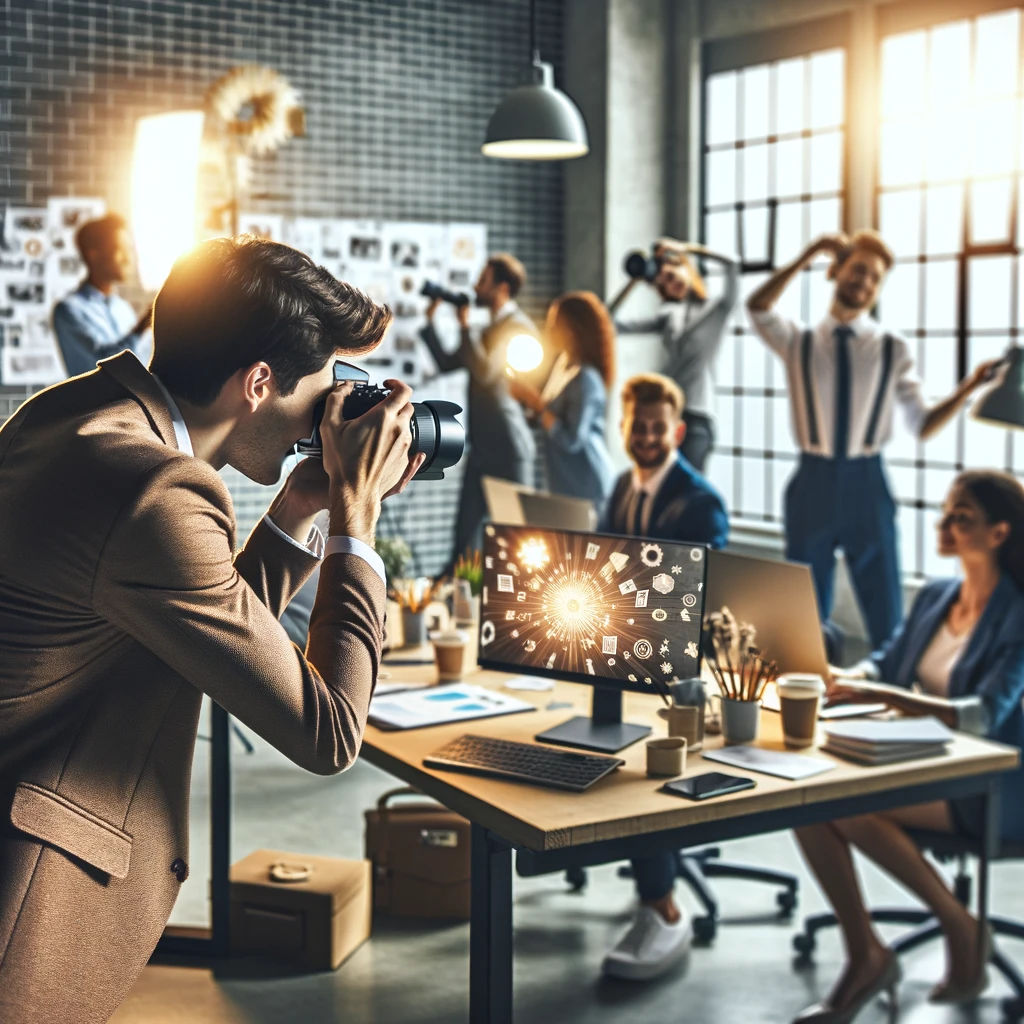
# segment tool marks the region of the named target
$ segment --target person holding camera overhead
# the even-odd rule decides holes
[[[467,368],[469,375],[467,444],[468,448],[452,555],[443,574],[449,574],[458,556],[482,546],[482,525],[486,512],[482,481],[484,474],[524,484],[533,484],[536,444],[521,406],[510,396],[506,371],[508,344],[513,337],[524,334],[536,336],[536,327],[515,301],[526,281],[526,272],[520,261],[507,252],[491,255],[474,288],[476,305],[490,310],[491,325],[478,336],[469,327],[469,304],[464,302],[455,306],[460,327],[460,343],[451,353],[442,346],[432,320],[442,300],[434,297],[426,310],[427,322],[420,333],[441,374]]]
[[[590,500],[598,513],[602,511],[614,481],[605,435],[607,391],[614,378],[614,327],[602,302],[591,292],[572,292],[557,298],[549,308],[544,334],[547,342],[558,355],[543,389],[539,391],[525,382],[513,378],[508,385],[511,396],[537,415],[544,432],[548,485],[553,493]]]
[[[109,1019],[146,964],[188,874],[189,779],[203,693],[302,767],[319,774],[335,774],[352,764],[358,753],[381,658],[386,597],[383,563],[372,547],[382,499],[403,489],[425,460],[421,452],[410,459],[411,388],[396,380],[389,395],[356,419],[342,415],[352,384],[335,385],[335,359],[373,351],[389,326],[390,312],[287,245],[247,237],[206,241],[176,262],[155,301],[152,369],[128,351],[32,397],[0,429],[0,822],[0,1019],[7,1023]],[[310,435],[317,405],[323,398],[322,459],[308,458],[295,469],[238,553],[231,499],[217,471],[228,464],[259,484],[275,484],[295,442]],[[305,653],[290,642],[277,617],[320,562],[321,576]],[[313,528],[314,518],[329,509],[329,538]]]
[[[714,365],[724,337],[729,317],[738,299],[740,266],[734,258],[714,251],[698,243],[682,242],[665,238],[656,243],[651,259],[635,252],[627,259],[626,269],[631,278],[609,305],[619,334],[661,332],[664,349],[663,372],[680,386],[687,400],[684,418],[686,430],[680,449],[686,459],[702,475],[715,441],[714,416],[715,390]],[[628,296],[642,280],[654,286],[662,301],[662,307],[654,317],[635,320],[624,320],[615,315]],[[719,263],[725,271],[722,293],[710,300],[706,285],[690,256],[698,256]]]

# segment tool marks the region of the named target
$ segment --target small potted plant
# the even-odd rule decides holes
[[[375,544],[375,550],[384,563],[387,592],[387,613],[386,644],[388,649],[400,648],[405,645],[402,617],[402,609],[394,597],[394,585],[404,578],[409,564],[412,560],[412,553],[407,543],[401,538],[377,537]]]
[[[458,557],[454,568],[455,586],[453,602],[453,617],[457,623],[466,623],[479,621],[480,597],[483,585],[483,565],[480,551],[467,551],[466,555]]]

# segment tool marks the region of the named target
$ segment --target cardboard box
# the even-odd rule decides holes
[[[370,936],[372,908],[371,864],[367,860],[355,861],[259,849],[231,867],[231,945],[234,950],[267,954],[316,970],[335,969]],[[280,883],[270,879],[270,866],[277,862],[308,865],[313,869],[307,881]]]

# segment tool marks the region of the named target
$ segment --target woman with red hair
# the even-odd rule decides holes
[[[542,392],[520,380],[510,381],[509,391],[514,398],[537,415],[545,433],[545,450],[549,488],[553,493],[589,499],[600,513],[611,490],[614,479],[605,439],[605,420],[608,388],[614,377],[614,326],[602,302],[591,292],[570,292],[555,300],[549,309],[545,329],[546,340],[558,356]]]

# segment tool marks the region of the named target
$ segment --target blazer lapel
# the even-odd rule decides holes
[[[673,519],[677,519],[681,515],[686,503],[686,496],[684,492],[684,486],[685,474],[677,456],[675,463],[663,481],[655,497],[649,521],[652,526],[661,524],[667,513],[671,512]]]
[[[903,662],[898,668],[897,672],[900,682],[904,685],[911,685],[915,680],[916,668],[927,647],[941,627],[949,608],[959,595],[960,580],[951,580],[932,606],[924,611],[915,627],[909,636]]]
[[[981,656],[986,652],[994,638],[1006,609],[1012,605],[1013,595],[1009,592],[1012,588],[1012,584],[1005,575],[1001,575],[1000,579],[974,629],[966,647],[954,666],[950,677],[950,696],[964,696],[972,689],[968,683]]]
[[[167,445],[176,446],[176,441],[172,417],[165,400],[151,374],[131,350],[126,350],[116,355],[101,361],[97,364],[100,369],[110,375],[136,399],[146,413],[154,430]]]

